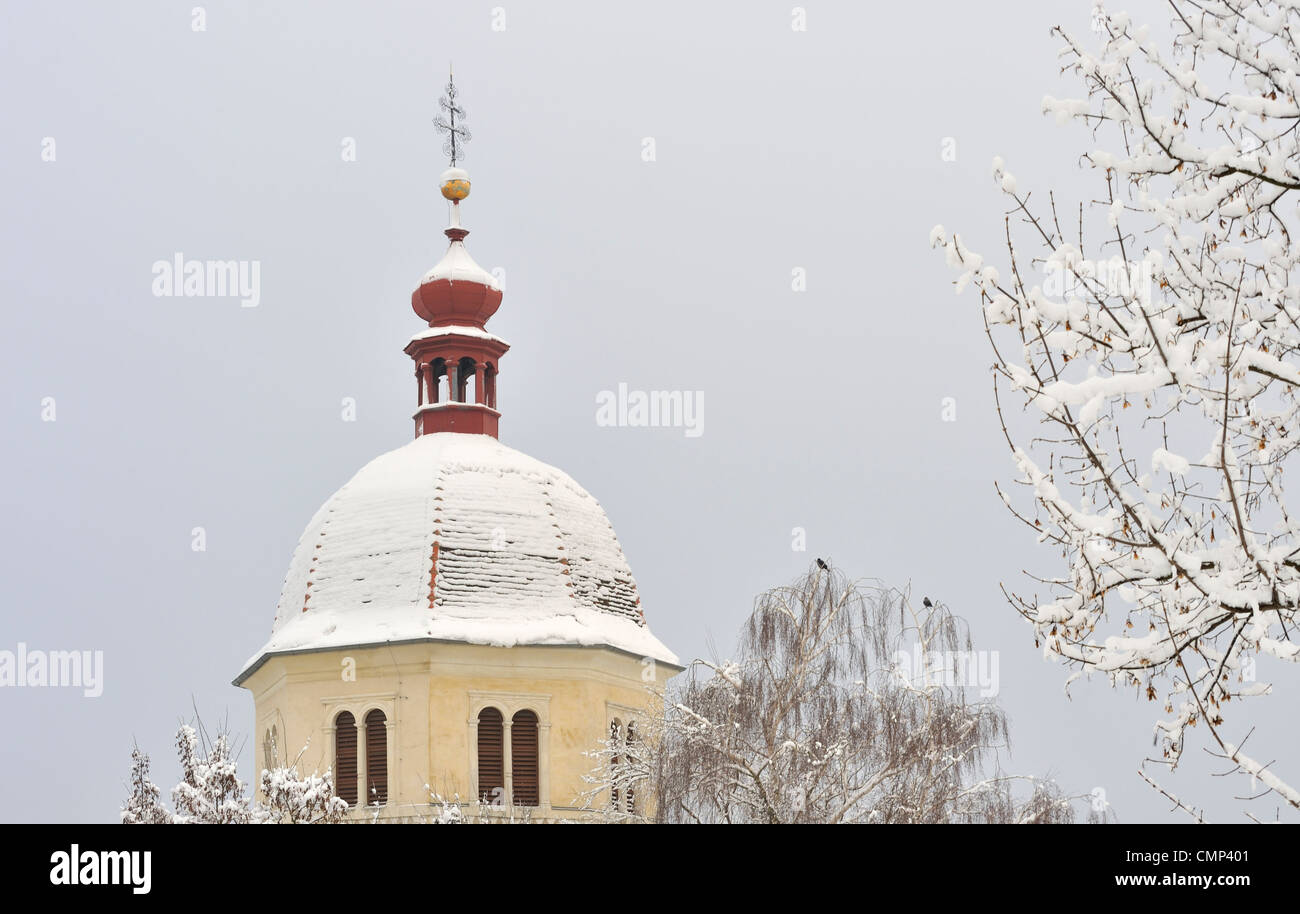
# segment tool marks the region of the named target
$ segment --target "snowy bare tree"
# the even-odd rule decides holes
[[[200,723],[197,728],[184,723],[177,731],[175,743],[183,779],[171,790],[175,814],[168,811],[161,802],[159,788],[149,779],[150,759],[138,746],[133,749],[130,792],[121,812],[123,824],[334,824],[344,820],[349,806],[335,795],[331,772],[301,776],[297,768],[302,754],[290,765],[262,770],[260,784],[265,805],[250,800],[245,791],[245,784],[237,777],[237,762],[230,747],[230,737],[224,726],[211,741]],[[267,758],[277,758],[274,745]]]
[[[176,745],[183,779],[173,788],[172,799],[176,824],[247,824],[254,821],[254,810],[245,790],[245,784],[237,777],[237,765],[230,748],[228,735],[223,729],[209,745],[205,737],[201,742],[198,730],[189,725],[182,725],[177,732]]]
[[[591,754],[597,761],[584,802],[610,819],[676,822],[805,823],[1073,822],[1075,802],[1052,784],[1002,774],[998,757],[1009,746],[1006,716],[991,699],[968,697],[960,673],[974,653],[964,623],[940,604],[915,607],[907,593],[876,584],[852,582],[819,563],[793,584],[761,595],[742,634],[734,660],[720,663],[696,662],[666,703],[663,716],[640,721],[635,741],[616,734]]]
[[[121,810],[121,820],[123,824],[171,824],[172,815],[161,802],[160,790],[152,781],[150,775],[150,761],[148,755],[135,745],[131,753],[132,765],[130,780],[130,793]]]
[[[346,817],[349,807],[346,801],[336,795],[333,780],[332,769],[327,769],[323,776],[315,772],[306,776],[301,775],[299,769],[308,745],[304,745],[292,763],[262,769],[260,781],[261,804],[255,810],[254,817],[256,821],[272,824],[337,824]],[[270,760],[279,760],[279,748],[274,735],[268,734],[265,755]]]
[[[323,776],[316,773],[303,777],[294,766],[279,766],[273,769],[262,769],[260,788],[264,803],[255,815],[256,821],[274,824],[335,824],[341,822],[348,812],[348,804],[334,793],[331,771],[327,770]]]
[[[582,778],[588,787],[578,799],[577,805],[596,814],[599,820],[608,823],[639,823],[649,821],[654,816],[654,806],[646,804],[646,798],[654,795],[658,777],[661,772],[659,747],[663,744],[669,722],[677,720],[677,716],[671,712],[669,717],[654,717],[631,722],[621,727],[613,726],[609,735],[585,754],[594,761],[593,768]],[[653,695],[658,704],[662,704],[662,695]]]
[[[1300,167],[1300,8],[1288,1],[1171,0],[1168,29],[1137,28],[1127,15],[1094,10],[1092,35],[1080,38],[1058,27],[1064,70],[1080,82],[1081,98],[1043,100],[1043,112],[1086,129],[1091,147],[1080,160],[1099,182],[1097,198],[1069,208],[1054,195],[1033,202],[998,158],[992,169],[1007,200],[1005,270],[1000,271],[939,225],[930,238],[960,275],[956,287],[978,289],[992,351],[996,406],[1021,484],[1032,496],[1032,508],[998,491],[1016,516],[1063,557],[1062,568],[1035,580],[1044,593],[1007,595],[1030,623],[1045,654],[1065,659],[1078,675],[1095,671],[1164,708],[1154,728],[1161,757],[1146,761],[1175,768],[1184,754],[1190,727],[1201,725],[1206,748],[1249,778],[1252,793],[1272,793],[1300,808],[1300,794],[1266,763],[1244,753],[1245,724],[1229,727],[1227,704],[1271,691],[1255,669],[1278,675],[1300,656],[1294,625],[1300,586],[1300,531],[1283,492],[1284,473],[1300,445],[1296,393],[1300,383],[1300,255],[1294,235]],[[1008,388],[1030,416],[1024,428],[1002,400]]]
[[[467,818],[461,807],[458,795],[449,799],[434,791],[429,785],[425,783],[425,789],[429,795],[429,806],[433,812],[424,820],[429,824],[463,824],[467,823]]]
[[[345,819],[349,808],[347,802],[335,795],[331,769],[323,775],[315,773],[305,776],[301,775],[295,765],[262,770],[260,788],[263,803],[255,810],[254,820],[262,823],[275,824],[337,824]]]

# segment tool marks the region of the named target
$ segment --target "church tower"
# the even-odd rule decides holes
[[[294,762],[302,774],[333,769],[338,794],[369,818],[422,819],[432,813],[431,795],[460,804],[468,816],[526,814],[537,821],[583,817],[580,798],[595,762],[586,755],[611,733],[645,715],[668,678],[682,670],[677,658],[649,630],[628,562],[601,505],[568,475],[498,442],[497,384],[501,359],[510,347],[485,327],[503,301],[499,284],[468,255],[460,209],[470,190],[469,176],[459,165],[468,135],[453,83],[441,101],[451,167],[441,175],[440,192],[450,203],[447,252],[412,292],[412,307],[426,324],[406,345],[418,381],[413,442],[373,459],[326,501],[306,527],[291,560],[268,641],[247,662],[234,682],[254,694],[259,769]]]

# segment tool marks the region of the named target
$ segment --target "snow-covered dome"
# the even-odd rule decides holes
[[[608,646],[676,665],[677,657],[649,631],[640,608],[636,584],[613,529],[600,504],[567,474],[506,446],[487,434],[428,433],[371,461],[329,499],[310,521],[295,550],[279,601],[270,639],[245,665],[245,676],[269,654],[419,640],[451,641],[504,646],[550,644]]]

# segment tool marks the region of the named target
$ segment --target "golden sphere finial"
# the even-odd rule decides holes
[[[440,189],[443,197],[450,201],[457,202],[466,198],[470,192],[470,183],[468,173],[463,169],[456,167],[450,167],[440,175]]]

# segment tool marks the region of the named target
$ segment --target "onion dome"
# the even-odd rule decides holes
[[[444,257],[421,278],[419,285],[412,295],[412,306],[415,312],[431,326],[443,324],[465,324],[481,328],[500,306],[503,295],[495,278],[474,261],[465,247],[464,240],[469,232],[460,225],[459,202],[463,197],[453,198],[452,223],[444,232],[450,242]],[[449,186],[461,183],[461,179],[455,178],[443,183],[443,195],[447,195]],[[464,195],[468,194],[468,179],[464,183]],[[448,169],[463,174],[462,169]]]

